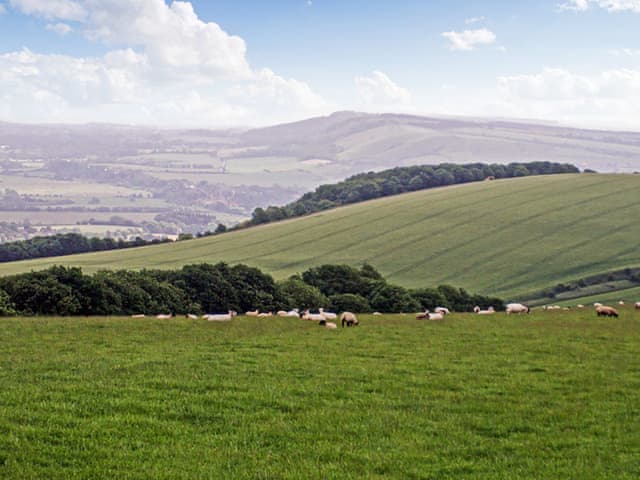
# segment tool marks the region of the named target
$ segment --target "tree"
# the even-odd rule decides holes
[[[293,276],[277,284],[281,298],[283,299],[285,308],[290,309],[294,308],[309,309],[323,307],[328,307],[330,303],[327,297],[317,288],[304,282],[299,276]]]
[[[420,305],[410,294],[407,290],[402,287],[388,284],[382,283],[374,291],[369,298],[369,302],[372,308],[377,311],[390,313],[407,312],[414,312],[420,310]]]
[[[10,296],[5,291],[0,289],[0,316],[8,316],[16,314],[15,306],[11,300]]]
[[[337,294],[329,297],[331,308],[339,312],[349,311],[359,313],[368,313],[372,311],[371,307],[367,299],[359,295],[347,293],[348,294]]]

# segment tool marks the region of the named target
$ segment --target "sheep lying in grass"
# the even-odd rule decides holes
[[[428,309],[424,312],[416,315],[416,319],[421,320],[444,320],[444,318],[445,314],[441,313],[431,313]]]
[[[156,314],[156,319],[160,319],[165,320],[170,319],[174,316],[171,314],[158,314],[157,316]]]
[[[343,312],[341,316],[341,323],[343,328],[344,328],[346,323],[347,328],[348,327],[355,326],[359,326],[359,322],[355,314],[354,314],[350,312]]]
[[[207,320],[210,321],[229,321],[238,314],[234,311],[230,311],[226,314],[205,314],[202,318]]]
[[[495,308],[491,306],[487,308],[489,309],[483,310],[478,306],[475,306],[474,308],[474,312],[477,314],[482,315],[488,315],[495,314]]]
[[[137,319],[141,318],[145,318],[145,314],[134,314],[130,316],[132,317],[131,318]]]
[[[320,313],[315,314],[310,312],[309,310],[306,310],[301,317],[303,320],[318,321],[326,320],[326,318]]]
[[[614,308],[609,306],[600,305],[602,306],[596,307],[596,312],[598,316],[616,317],[616,319],[619,315],[618,311]]]
[[[252,317],[258,317],[259,313],[259,310],[255,309],[257,310],[252,311],[248,311],[244,314],[247,316]]]
[[[272,312],[263,312],[256,315],[260,318],[271,317],[273,316]]]
[[[326,320],[333,320],[337,319],[337,314],[336,314],[332,312],[326,312],[322,309],[324,308],[319,308],[319,312],[325,319]]]
[[[434,309],[435,313],[440,313],[444,315],[447,315],[451,313],[449,309],[445,307],[437,307]]]
[[[294,310],[287,311],[281,310],[276,313],[280,317],[291,317],[300,318],[300,315],[297,309],[292,309]]]
[[[197,315],[193,314],[188,314],[185,316],[189,319],[194,320],[200,318]]]
[[[322,326],[323,326],[328,329],[337,329],[337,327],[336,323],[332,322],[328,322],[324,319],[323,319],[319,321],[319,325]]]

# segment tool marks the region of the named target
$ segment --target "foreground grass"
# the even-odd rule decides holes
[[[617,320],[597,319],[591,310],[576,312],[538,312],[526,317],[455,315],[443,323],[417,322],[409,316],[365,317],[360,328],[329,331],[303,321],[239,319],[225,325],[182,320],[80,319],[6,319],[0,322],[0,478],[438,478],[638,478],[640,474],[640,315],[629,309]]]
[[[324,263],[359,265],[367,261],[379,269],[390,282],[409,287],[424,287],[448,283],[471,291],[518,301],[523,294],[592,275],[628,267],[640,266],[640,251],[635,244],[640,232],[639,175],[553,175],[475,183],[421,191],[357,204],[298,219],[191,241],[132,249],[0,264],[0,275],[24,272],[57,264],[80,266],[89,273],[102,269],[178,268],[185,264],[224,261],[231,264],[242,263],[258,267],[280,279]]]

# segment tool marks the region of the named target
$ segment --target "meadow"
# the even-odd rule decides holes
[[[636,247],[636,239],[640,237],[640,204],[637,197],[640,175],[580,175],[543,176],[475,183],[421,191],[356,204],[300,218],[187,242],[119,251],[43,259],[1,265],[0,274],[20,273],[57,264],[79,266],[86,272],[108,269],[177,268],[186,264],[209,262],[245,263],[282,278],[321,264],[347,264],[358,266],[368,262],[379,270],[390,282],[407,287],[425,287],[448,283],[474,292],[517,300],[520,295],[591,275],[640,265],[640,251]]]
[[[313,478],[484,479],[524,478],[634,479],[640,477],[640,313],[626,308],[619,319],[598,319],[592,310],[534,312],[528,316],[454,314],[443,322],[418,322],[411,316],[361,316],[361,327],[331,331],[301,320],[238,318],[222,325],[203,321],[112,318],[9,318],[0,320],[0,478],[186,478],[283,479]]]

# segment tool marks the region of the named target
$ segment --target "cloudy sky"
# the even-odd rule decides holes
[[[590,127],[640,130],[640,0],[431,0],[205,0],[179,1],[151,0],[0,0],[0,120],[26,122],[108,122],[170,126],[252,126],[295,120],[342,110],[530,118]]]

